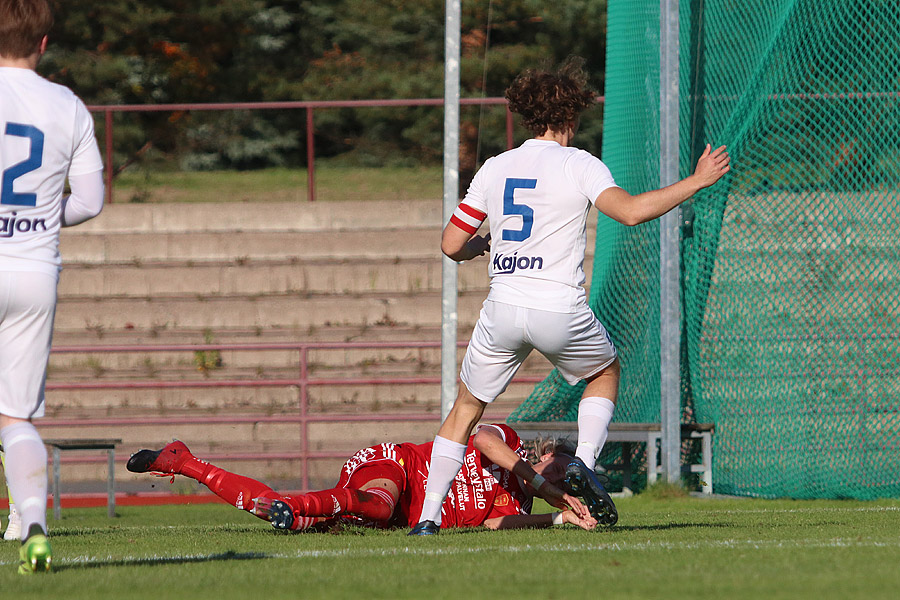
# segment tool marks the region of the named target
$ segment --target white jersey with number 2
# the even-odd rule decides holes
[[[487,160],[475,176],[465,196],[450,221],[465,231],[474,234],[486,217],[491,227],[490,291],[487,299],[506,304],[555,312],[571,313],[586,302],[584,264],[587,216],[594,201],[603,191],[616,185],[608,168],[597,158],[582,149],[561,146],[558,142],[532,139],[525,142],[519,147]]]
[[[20,271],[43,272],[57,276],[60,264],[58,245],[64,185],[67,176],[84,175],[103,170],[102,161],[94,135],[93,119],[83,103],[68,88],[48,81],[29,69],[0,66],[0,189],[0,271]]]

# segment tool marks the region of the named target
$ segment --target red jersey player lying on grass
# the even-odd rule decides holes
[[[199,481],[228,503],[270,522],[276,529],[305,530],[316,525],[327,526],[349,516],[357,522],[377,526],[410,527],[419,521],[432,444],[385,443],[359,451],[344,464],[336,488],[291,496],[282,495],[256,480],[229,472],[194,457],[184,443],[176,441],[157,451],[142,449],[128,460],[127,469],[133,472],[150,472],[165,475],[180,474]],[[582,502],[560,489],[571,456],[558,448],[543,449],[538,463],[533,466],[528,462],[522,442],[514,430],[503,424],[483,425],[469,440],[464,463],[442,507],[442,527],[469,527],[484,526],[490,529],[541,527],[570,523],[587,530],[595,529],[597,523]],[[561,511],[548,514],[529,514],[534,496],[539,496]]]

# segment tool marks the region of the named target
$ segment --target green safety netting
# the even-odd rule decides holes
[[[900,2],[863,0],[684,0],[680,1],[680,165],[682,176],[689,174],[705,142],[729,145],[734,171],[685,206],[682,233],[682,420],[716,424],[713,445],[714,492],[765,497],[823,498],[900,496]],[[591,304],[617,344],[624,369],[616,421],[659,422],[659,222],[627,228],[600,217],[591,289]],[[621,186],[633,193],[659,187],[659,9],[657,1],[610,0],[603,158]],[[581,388],[568,386],[554,373],[538,387],[509,420],[575,420]]]

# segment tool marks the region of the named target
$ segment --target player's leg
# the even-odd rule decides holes
[[[21,533],[21,521],[7,483],[7,494],[9,506],[7,527],[3,534],[3,539],[8,541],[15,540],[19,540]],[[2,462],[4,471],[4,482],[6,481],[5,474],[5,453],[0,450],[0,462]]]
[[[294,529],[298,520],[323,520],[345,515],[352,515],[371,523],[386,524],[393,515],[401,494],[406,489],[407,475],[396,459],[397,446],[387,443],[360,451],[346,463],[339,481],[335,488],[291,496],[282,500],[257,502],[259,508],[267,511],[274,527],[281,529]]]
[[[584,379],[587,383],[579,404],[578,421],[579,430],[576,457],[567,467],[567,481],[574,494],[582,496],[594,517],[603,525],[610,526],[618,520],[614,504],[594,471],[597,458],[608,436],[608,428],[614,412],[620,372],[615,349],[607,333],[588,307],[584,306],[574,314],[548,313],[544,311],[528,311],[528,338],[556,366],[567,382],[573,385]]]
[[[435,438],[420,520],[410,533],[414,535],[428,535],[437,532],[441,521],[441,506],[463,462],[469,436],[482,415],[485,407],[504,391],[520,366],[533,348],[523,342],[522,309],[514,306],[486,301],[482,309],[461,367],[461,384],[457,399]]]
[[[255,511],[254,500],[259,498],[266,499],[283,499],[282,495],[257,480],[230,472],[195,457],[184,443],[175,441],[158,451],[143,449],[131,456],[126,466],[129,471],[139,473],[151,472],[166,475],[179,474],[195,480],[203,484],[218,496],[231,505],[267,520],[266,514]]]
[[[9,489],[22,521],[19,572],[24,574],[49,570],[51,559],[50,545],[46,538],[47,452],[42,440],[30,419],[44,415],[44,384],[51,343],[56,300],[56,277],[40,273],[0,273],[0,368],[0,441],[6,454],[6,477]]]
[[[46,473],[47,453],[40,435],[30,421],[13,418],[6,415],[0,415],[0,438],[7,454],[7,467],[6,474],[12,496],[20,512],[23,525],[19,538],[21,540],[19,574],[28,574],[50,570],[51,550],[46,535],[47,471]]]
[[[10,502],[9,506],[8,521],[7,527],[3,534],[3,540],[16,540],[20,539],[21,531],[22,530],[21,519],[15,506],[15,504],[12,500],[11,493],[9,493],[9,498]]]
[[[482,416],[486,403],[474,397],[464,382],[460,386],[459,394],[452,408],[434,440],[429,465],[429,470],[419,524],[414,527],[410,534],[417,535],[430,535],[438,532],[441,522],[441,508],[452,484],[463,463],[469,435]]]
[[[587,384],[579,404],[578,423],[578,445],[575,454],[591,469],[595,468],[596,459],[603,447],[608,436],[608,428],[615,410],[620,376],[620,366],[617,357],[613,362],[598,373],[590,376],[586,379]]]
[[[582,497],[587,505],[593,517],[603,526],[612,526],[618,521],[617,510],[612,499],[596,475],[595,464],[608,436],[608,427],[614,412],[620,372],[618,358],[599,373],[588,378],[588,384],[579,403],[578,426],[579,430],[576,457],[567,467],[566,480],[573,493]]]
[[[620,370],[616,351],[605,329],[596,318],[588,306],[584,304],[574,313],[555,313],[537,310],[527,310],[527,338],[555,366],[570,385],[574,385],[583,380],[588,382],[583,392],[578,415],[579,435],[576,455],[592,470],[608,434],[608,426],[612,418],[617,397]]]

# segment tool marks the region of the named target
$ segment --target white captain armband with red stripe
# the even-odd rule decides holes
[[[474,235],[486,218],[486,214],[471,207],[461,202],[456,208],[449,221],[467,233]]]

